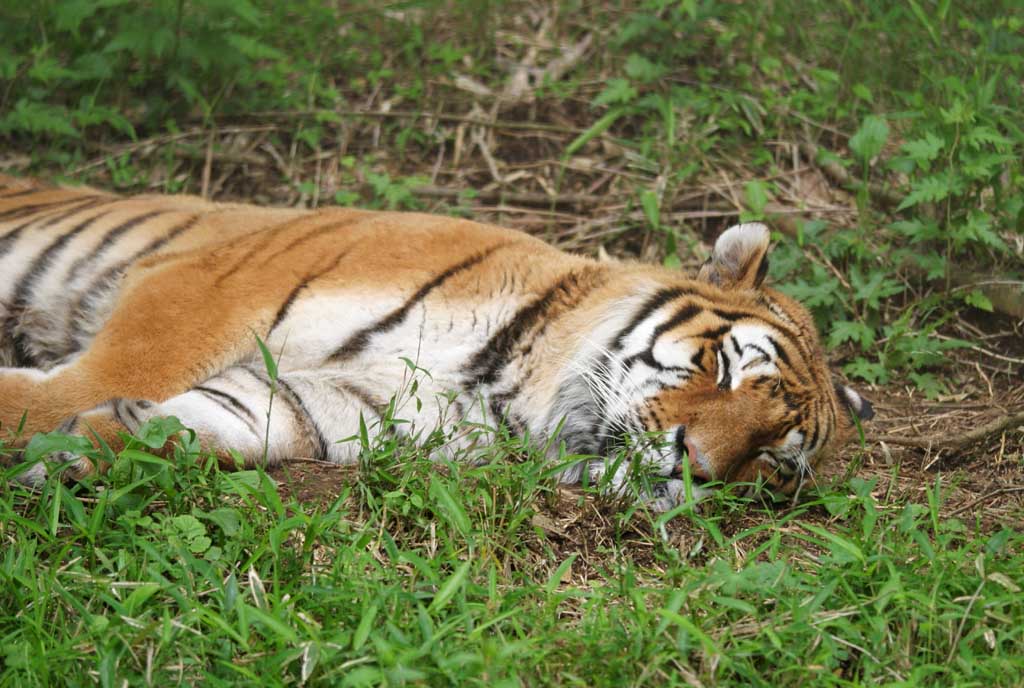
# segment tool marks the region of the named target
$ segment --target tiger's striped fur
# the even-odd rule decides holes
[[[664,510],[679,502],[683,460],[697,481],[764,481],[782,491],[792,490],[844,441],[851,425],[844,405],[867,417],[871,409],[854,391],[833,384],[811,320],[802,306],[763,285],[769,234],[761,224],[728,229],[696,280],[660,267],[631,263],[601,263],[566,253],[519,232],[448,217],[336,208],[312,211],[211,203],[187,195],[122,197],[86,188],[52,188],[0,175],[0,366],[0,424],[9,431],[25,416],[24,436],[61,427],[120,446],[119,434],[156,415],[176,415],[213,450],[237,449],[248,461],[306,456],[337,462],[355,461],[359,445],[337,441],[357,434],[360,416],[378,430],[385,406],[409,382],[410,361],[425,372],[418,379],[417,403],[400,403],[394,414],[407,422],[386,427],[413,437],[442,425],[452,433],[451,452],[469,456],[480,437],[459,427],[499,423],[573,454],[592,455],[591,471],[598,476],[624,436],[649,436],[638,448],[642,466],[669,479],[656,485],[651,506]],[[261,363],[256,334],[280,357],[278,390],[264,447],[271,381]],[[92,469],[81,457],[60,456],[79,473]],[[22,478],[38,482],[46,471],[34,466]],[[566,481],[580,479],[580,466],[563,473]],[[625,481],[624,467],[610,480],[616,489]]]

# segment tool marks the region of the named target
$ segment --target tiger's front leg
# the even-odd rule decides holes
[[[355,462],[360,448],[357,441],[340,442],[358,436],[361,416],[371,432],[381,427],[380,404],[352,383],[324,371],[292,371],[272,381],[264,370],[248,365],[236,365],[176,396],[159,403],[140,399],[116,399],[77,416],[65,424],[60,430],[104,442],[116,451],[123,447],[122,435],[135,433],[145,422],[154,417],[176,416],[187,429],[195,430],[204,449],[231,463],[232,455],[240,455],[249,467],[265,460],[267,465],[274,465],[293,457],[308,457],[336,463]],[[18,476],[22,482],[34,485],[45,479],[48,466],[63,465],[71,478],[79,479],[95,471],[95,467],[87,457],[61,451]]]

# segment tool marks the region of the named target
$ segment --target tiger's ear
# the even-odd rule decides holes
[[[711,256],[700,269],[698,279],[726,289],[754,289],[760,286],[766,276],[768,268],[767,254],[770,240],[769,230],[765,225],[758,223],[748,223],[733,226],[720,235],[716,242]]]
[[[855,416],[861,420],[869,420],[874,417],[874,411],[872,405],[857,392],[853,389],[840,383],[835,383],[835,390],[840,403],[844,406]]]

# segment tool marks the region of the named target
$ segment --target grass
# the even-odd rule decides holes
[[[638,510],[617,510],[598,496],[555,491],[550,466],[512,438],[495,442],[495,464],[433,464],[412,446],[391,440],[365,448],[360,467],[335,497],[319,502],[284,496],[264,471],[224,472],[181,447],[171,462],[151,455],[138,440],[120,455],[106,478],[69,487],[54,479],[37,495],[9,484],[0,491],[0,520],[5,551],[0,564],[0,637],[4,685],[95,684],[102,686],[259,683],[263,685],[643,685],[1017,685],[1024,665],[1023,535],[1006,527],[985,532],[970,520],[940,517],[945,485],[937,478],[924,504],[890,501],[884,484],[856,479],[818,489],[795,505],[769,506],[726,494],[670,520]],[[150,445],[174,426],[142,432]]]

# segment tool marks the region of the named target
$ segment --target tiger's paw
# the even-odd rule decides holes
[[[35,489],[40,488],[46,481],[49,475],[57,473],[73,481],[79,481],[95,473],[95,466],[89,458],[70,451],[61,451],[50,454],[44,458],[36,461],[28,468],[15,476],[16,480],[24,486]]]
[[[689,501],[695,504],[712,494],[713,490],[692,484],[690,490],[690,497],[688,501],[685,481],[680,479],[668,479],[653,485],[651,491],[645,502],[649,510],[655,513],[665,513]]]
[[[68,480],[79,481],[84,479],[95,472],[95,466],[92,460],[80,452],[88,450],[92,445],[85,437],[75,436],[81,434],[79,428],[79,417],[76,416],[64,422],[56,429],[59,433],[73,436],[69,443],[81,445],[79,447],[58,449],[46,452],[46,446],[33,445],[33,441],[45,443],[49,441],[45,435],[31,441],[27,447],[15,456],[14,464],[23,463],[28,455],[37,454],[28,467],[14,475],[14,479],[24,486],[36,489],[42,486],[50,475],[57,474]]]

